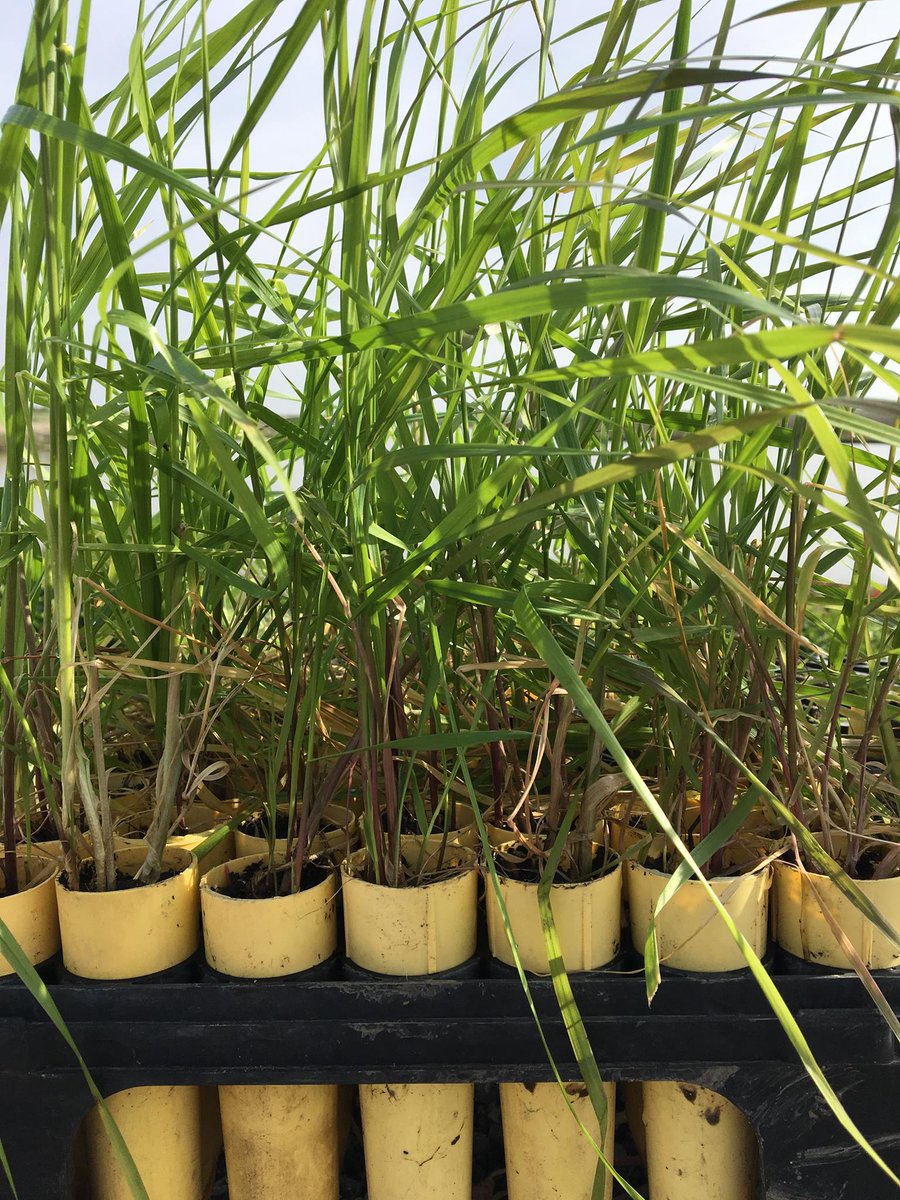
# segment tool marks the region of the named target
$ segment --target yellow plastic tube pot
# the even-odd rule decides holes
[[[203,1152],[204,1117],[201,1088],[180,1086],[149,1086],[129,1089],[106,1098],[107,1106],[125,1140],[148,1194],[150,1200],[203,1200],[211,1182],[206,1173]],[[88,1115],[85,1125],[90,1200],[132,1200],[132,1193],[123,1173],[117,1156],[103,1126],[98,1108]]]
[[[448,856],[459,868],[420,886],[390,888],[359,878],[366,865],[365,850],[354,855],[343,865],[343,896],[348,957],[363,968],[394,976],[418,976],[448,970],[466,961],[475,952],[477,885],[474,852],[457,845]],[[416,1084],[384,1083],[359,1086],[369,1200],[471,1200],[474,1090],[471,1084]],[[416,838],[403,840],[402,851],[408,862],[416,861],[421,844]]]
[[[699,879],[690,879],[681,885],[655,920],[661,963],[676,969],[713,972],[737,970],[747,967],[746,961]],[[709,880],[712,888],[741,932],[758,955],[765,953],[768,931],[768,901],[772,878],[771,866],[766,866],[743,874]],[[632,944],[639,953],[643,953],[652,913],[671,875],[644,866],[634,861],[627,861],[626,874]]]
[[[476,848],[481,844],[474,812],[469,804],[458,802],[455,806],[455,825],[446,835],[442,832],[436,831],[429,834],[425,840],[429,852],[439,853],[442,845],[445,841],[451,844],[464,846],[470,848]]]
[[[612,1156],[616,1085],[604,1084],[608,1118],[602,1141],[599,1123],[584,1085],[581,1080],[565,1083],[565,1096],[558,1083],[502,1083],[500,1089],[508,1192],[511,1200],[590,1200],[599,1159],[583,1128],[610,1160]],[[549,901],[567,972],[578,972],[599,968],[615,958],[620,943],[622,868],[618,861],[612,870],[587,882],[553,885]],[[500,891],[522,965],[526,970],[547,975],[550,970],[538,903],[538,884],[500,877]],[[510,965],[514,962],[494,882],[488,874],[485,884],[489,944],[492,956]],[[604,1196],[612,1196],[612,1175],[607,1175]]]
[[[753,1200],[757,1186],[757,1138],[743,1114],[723,1096],[689,1083],[657,1082],[643,1084],[643,1112],[650,1197],[668,1200]],[[732,971],[747,964],[699,880],[688,880],[669,901],[655,921],[662,963],[679,969],[701,972]],[[771,867],[766,865],[741,875],[712,879],[711,887],[742,934],[759,956],[766,948]],[[652,912],[670,876],[629,861],[627,874],[632,942],[642,953]]]
[[[58,839],[50,839],[42,841],[34,841],[29,845],[23,848],[23,852],[34,861],[51,861],[62,871],[64,867],[65,850],[62,842]],[[90,856],[92,849],[92,840],[89,834],[78,834],[79,844],[77,850],[78,855]],[[115,850],[125,849],[134,844],[114,833],[112,841]]]
[[[227,975],[246,978],[274,978],[305,971],[330,957],[337,949],[336,878],[332,871],[321,881],[294,894],[264,899],[236,899],[220,891],[230,874],[236,874],[267,859],[268,855],[256,854],[235,859],[206,873],[201,883],[201,897],[205,954],[210,967]]]
[[[614,1139],[615,1105],[615,1084],[603,1084],[607,1107],[605,1133],[601,1143],[600,1127],[585,1085],[580,1081],[566,1084],[563,1091],[557,1083],[500,1084],[500,1093],[508,1194],[510,1200],[590,1200],[599,1159],[585,1131],[611,1161]],[[612,1193],[612,1176],[607,1173],[604,1195],[608,1200]]]
[[[358,818],[352,811],[339,804],[331,804],[326,807],[324,814],[325,825],[310,845],[310,855],[331,854],[337,856],[354,850],[359,841]],[[234,858],[240,858],[256,854],[268,853],[269,842],[266,837],[254,835],[237,829],[234,834]],[[276,855],[284,855],[287,850],[287,838],[276,838],[274,849]]]
[[[167,840],[167,846],[186,850],[192,853],[223,824],[225,819],[217,812],[203,805],[193,804],[185,816],[186,834],[172,834]],[[200,861],[200,871],[205,872],[236,857],[233,832],[229,830],[214,847]],[[122,845],[127,846],[141,846],[145,832],[149,827],[152,814],[146,812],[127,817],[120,827],[130,831],[122,836]]]
[[[70,972],[82,978],[110,980],[135,978],[165,970],[186,960],[196,951],[199,941],[199,872],[196,858],[185,849],[167,848],[163,857],[163,867],[176,873],[152,885],[105,892],[71,891],[58,880],[56,886],[64,965]],[[133,876],[144,860],[144,849],[136,847],[115,852],[116,869]]]
[[[617,862],[613,869],[595,879],[582,883],[552,885],[550,898],[551,908],[567,971],[573,972],[595,969],[610,962],[619,951],[621,919],[622,866]],[[538,903],[538,883],[520,881],[499,875],[499,888],[524,969],[548,976],[550,970]],[[511,966],[514,961],[495,886],[489,875],[485,886],[488,933],[491,955]]]
[[[469,847],[449,846],[446,859],[459,865],[459,869],[441,874],[416,887],[389,887],[365,881],[360,875],[368,861],[367,850],[356,851],[343,865],[342,899],[344,904],[346,949],[349,959],[366,970],[385,975],[422,976],[450,969],[474,956],[476,945],[476,921],[477,879],[475,854]],[[402,854],[409,864],[417,863],[422,840],[411,836],[402,840]],[[436,867],[435,854],[427,851],[424,865],[427,873]]]
[[[119,980],[144,976],[173,967],[194,954],[200,939],[197,859],[186,850],[169,848],[164,854],[163,867],[176,873],[152,885],[106,892],[74,892],[56,881],[64,964],[73,974],[92,979]],[[202,1200],[208,1185],[201,1148],[204,1114],[200,1087],[155,1086],[129,1089],[107,1098],[107,1105],[128,1146],[151,1200]],[[96,1110],[85,1124],[91,1200],[131,1200],[131,1191]],[[143,860],[143,849],[133,848],[116,852],[116,867],[125,874],[134,874]]]
[[[643,1119],[645,1124],[649,1189],[651,1200],[698,1200],[750,1200],[757,1195],[757,1140],[752,1128],[741,1111],[719,1094],[694,1084],[666,1082],[648,1082],[643,1084]]]
[[[824,874],[803,872],[793,863],[784,858],[774,864],[775,924],[775,939],[782,948],[807,962],[849,970],[854,964],[838,940],[822,909],[824,904],[868,969],[888,969],[900,966],[900,947],[884,933]],[[895,930],[900,929],[900,876],[873,880],[854,880],[856,886]],[[846,849],[847,837],[834,836],[835,854],[842,854]]]
[[[61,948],[56,897],[56,865],[43,859],[30,857],[21,851],[17,856],[19,891],[10,895],[0,894],[0,916],[32,964],[37,965],[52,957]],[[0,977],[12,974],[13,969],[4,957],[0,954]],[[5,892],[5,876],[0,862],[0,886]]]
[[[220,1086],[219,1094],[230,1200],[282,1200],[287,1196],[301,1196],[306,1200],[337,1200],[339,1179],[338,1087],[330,1085],[271,1085],[263,1086]],[[248,978],[274,978],[307,970],[333,955],[337,946],[336,881],[334,873],[295,894],[264,899],[237,899],[220,892],[228,876],[268,859],[268,855],[249,855],[213,869],[203,879],[201,889],[205,951],[209,965],[227,975]]]

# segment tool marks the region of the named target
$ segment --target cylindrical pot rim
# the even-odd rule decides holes
[[[0,896],[0,915],[27,958],[34,965],[45,962],[58,952],[60,945],[56,883],[58,864],[51,858],[26,855],[20,846],[16,855],[19,872],[19,887],[17,892]],[[4,979],[16,974],[14,966],[4,956],[0,956],[0,978]],[[5,881],[5,874],[0,863],[0,873]]]
[[[552,882],[551,887],[552,891],[583,888],[601,880],[611,876],[622,869],[624,858],[610,847],[609,852],[609,859],[604,869],[583,880]],[[492,847],[492,856],[497,874],[501,884],[508,883],[524,889],[532,889],[537,890],[541,885],[541,881],[520,880],[505,874],[498,868],[496,860],[498,855],[511,846],[515,846],[520,843],[512,841],[499,846]],[[486,865],[483,869],[486,876],[491,875]]]
[[[29,845],[18,845],[16,851],[16,859],[18,866],[25,869],[25,884],[24,888],[20,877],[18,892],[8,896],[4,892],[0,897],[0,901],[10,899],[54,881],[60,872],[59,864],[51,857],[34,852]],[[3,876],[3,862],[0,860],[0,876]]]
[[[872,834],[870,826],[858,836],[865,845],[877,844],[889,847],[900,845],[900,831],[886,824],[884,834]],[[795,860],[786,856],[790,846],[783,847],[781,854],[774,862],[778,868],[799,872],[801,868]],[[856,885],[862,884],[868,887],[900,880],[900,867],[896,873],[879,879],[852,879]],[[803,864],[802,872],[820,880],[829,880],[830,876],[814,864],[810,866]],[[851,837],[844,831],[832,833],[832,841],[844,851]],[[823,841],[823,833],[811,831],[811,835],[820,846]],[[840,858],[836,858],[837,866],[842,866]],[[887,835],[892,832],[893,837]]]
[[[399,885],[402,888],[408,887],[423,888],[441,884],[477,869],[478,863],[477,853],[474,849],[451,842],[446,843],[446,852],[465,861],[458,866],[448,869],[442,868],[419,883]],[[373,882],[363,878],[356,873],[361,865],[370,861],[368,847],[361,847],[343,860],[340,865],[342,875],[358,884],[374,888],[389,888],[397,890],[395,885]],[[417,835],[401,835],[401,854],[405,848],[421,847],[422,839]],[[430,852],[432,857],[437,852]],[[430,855],[426,854],[426,862]]]
[[[346,813],[346,828],[359,822],[359,815],[345,804],[339,801],[331,800],[325,807],[322,814],[323,821],[332,823],[335,828],[345,828],[335,820],[331,820],[328,814],[338,812]],[[244,832],[241,827],[249,823],[259,821],[267,821],[269,814],[266,805],[250,808],[241,813],[242,820],[237,827],[238,831]],[[287,803],[277,803],[276,808],[276,814],[288,814],[290,807]],[[295,814],[299,817],[301,810],[301,805],[299,801],[295,808]],[[264,835],[249,835],[253,836],[266,836]]]
[[[769,894],[775,877],[770,862],[764,861],[739,874],[685,879],[671,896],[663,909],[656,914],[656,907],[674,877],[674,873],[660,871],[628,859],[627,879],[631,941],[636,951],[642,952],[651,924],[654,919],[661,960],[670,968],[705,973],[747,969],[747,962],[729,927],[721,921],[721,907],[725,908],[734,924],[759,956],[764,955],[767,939]]]
[[[559,946],[569,972],[597,970],[613,962],[620,948],[621,919],[622,863],[616,855],[610,868],[587,879],[575,882],[561,881],[550,885],[549,896]],[[521,964],[529,972],[544,976],[552,974],[539,904],[541,883],[530,880],[521,880],[498,873],[498,888],[489,876],[485,882],[488,943],[493,960],[512,966],[517,962],[510,945],[510,932]],[[507,912],[502,916],[501,905]]]
[[[772,862],[762,861],[728,875],[704,876],[705,881],[709,883],[725,884],[763,873],[772,867]],[[626,859],[625,862],[629,868],[642,871],[647,874],[668,879],[674,875],[675,871],[662,871],[655,868],[648,867],[636,860]],[[701,883],[696,875],[692,874],[684,883]]]
[[[255,864],[268,864],[268,854],[243,855],[212,868],[202,879],[200,891],[204,946],[209,967],[225,975],[238,978],[275,978],[299,973],[316,967],[335,952],[337,940],[337,927],[335,919],[336,873],[332,868],[311,886],[285,895],[254,897],[229,896],[218,890],[217,885],[224,885],[229,871],[238,871]]]
[[[209,814],[209,820],[204,819],[200,828],[190,828],[185,832],[170,832],[169,841],[176,842],[180,838],[209,836],[227,822],[229,818],[219,813],[202,803],[193,803],[177,819],[190,818],[192,814]],[[115,823],[114,834],[124,840],[135,842],[143,841],[154,815],[154,809],[150,808],[135,812],[123,814]],[[142,827],[136,827],[135,822],[144,822],[146,818],[146,824]]]
[[[342,863],[342,894],[344,905],[346,954],[349,959],[364,968],[383,975],[427,976],[459,965],[472,957],[476,950],[477,862],[473,849],[454,845],[450,855],[461,865],[456,869],[446,870],[416,886],[414,879],[398,886],[370,882],[353,873],[369,860],[366,848],[356,852]],[[417,855],[421,840],[410,836],[400,846],[410,856]]]
[[[161,858],[162,869],[172,873],[151,883],[106,890],[72,890],[57,877],[56,892],[62,938],[63,961],[67,970],[80,977],[97,980],[131,979],[155,974],[188,960],[198,948],[200,931],[199,868],[196,856],[186,848],[166,847]],[[122,872],[136,872],[145,861],[146,848],[137,846],[114,851],[115,865]]]
[[[734,873],[726,875],[703,876],[707,883],[724,884],[770,870],[774,861],[771,855],[761,854],[758,861],[740,865]],[[666,878],[671,878],[675,873],[677,866],[672,871],[665,871],[645,865],[639,859],[623,856],[623,861],[631,870],[639,870],[650,875]],[[669,843],[669,839],[663,834],[655,834],[647,852],[652,855],[664,842]],[[699,884],[701,881],[693,874],[683,882]],[[679,866],[685,861],[682,857]]]
[[[900,962],[900,952],[895,939],[886,934],[843,889],[838,881],[818,869],[780,857],[776,862],[774,874],[776,905],[775,939],[784,950],[800,959],[825,967],[849,970],[856,968],[854,957],[837,936],[831,921],[836,923],[856,953],[870,969],[894,969]],[[852,879],[853,885],[882,915],[895,929],[900,925],[900,872],[882,878]],[[834,838],[847,842],[848,836],[835,834]]]
[[[178,876],[193,868],[199,871],[199,865],[195,854],[186,848],[177,846],[166,846],[161,857],[161,863],[164,869],[168,867]],[[132,893],[135,889],[113,889],[107,890],[73,891],[63,879],[62,872],[56,878],[57,887],[69,896],[83,898],[106,898],[115,894],[124,896]],[[118,870],[124,860],[128,861],[129,866],[139,866],[146,856],[142,844],[114,849],[114,860]],[[146,891],[171,884],[172,877],[141,885],[139,890]],[[79,867],[95,863],[95,859],[91,857],[80,860]]]
[[[326,876],[314,885],[299,892],[281,896],[251,897],[237,897],[229,896],[218,889],[214,882],[210,882],[210,877],[227,869],[235,873],[255,863],[264,861],[269,857],[267,853],[263,852],[238,857],[213,867],[203,875],[199,885],[201,891],[215,896],[217,901],[230,902],[237,904],[252,903],[256,905],[264,905],[270,903],[282,903],[294,896],[304,895],[310,897],[319,889],[333,883],[334,869],[325,862],[319,862],[319,857],[308,860],[328,872]],[[276,865],[284,865],[285,858],[284,854],[275,854]]]

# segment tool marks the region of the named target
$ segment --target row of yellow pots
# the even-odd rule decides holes
[[[354,848],[358,840],[358,816],[342,805],[332,804],[325,811],[322,830],[310,847],[310,854],[332,853],[342,854]],[[195,803],[183,814],[187,832],[170,836],[167,845],[194,851],[221,826],[224,813],[203,804]],[[269,843],[266,837],[255,835],[240,827],[233,831],[229,830],[204,857],[203,864],[205,871],[235,858],[267,851]],[[141,845],[153,815],[150,810],[126,813],[117,824],[113,839],[115,850]],[[61,865],[63,856],[62,844],[57,840],[31,842],[30,853],[35,859],[49,859]],[[287,838],[276,838],[275,853],[285,853]],[[84,835],[85,849],[90,850],[90,836]]]
[[[801,871],[781,859],[774,864],[773,929],[777,943],[797,957],[820,965],[848,969],[854,964],[821,909],[825,905],[858,955],[872,969],[890,968],[900,964],[900,950],[825,876]],[[55,913],[53,873],[38,854],[27,856],[25,850],[20,854],[21,873],[34,884],[15,896],[3,898],[0,911],[31,961],[38,963],[50,957],[60,948]],[[657,929],[662,959],[676,968],[684,962],[679,947],[690,942],[704,909],[705,897],[699,884],[686,883],[679,891],[677,904],[669,904],[663,911]],[[603,961],[604,946],[591,944],[598,930],[591,911],[571,902],[580,890],[561,887],[558,892],[556,921],[562,930],[573,924],[579,936],[570,940],[573,947],[572,969],[586,969],[582,963]],[[857,886],[894,928],[900,926],[900,883],[895,879],[857,881]],[[757,875],[751,874],[715,881],[713,887],[739,911],[748,904],[753,909]],[[237,845],[229,834],[203,862],[206,870],[232,858],[262,852],[264,842],[239,833]],[[640,871],[632,888],[646,892],[645,898],[636,895],[631,911],[632,925],[645,918],[666,877],[651,871]],[[742,967],[745,963],[723,925],[717,932],[726,969]],[[207,836],[205,832],[171,838],[170,848],[191,851]],[[474,845],[471,826],[456,837],[456,844]],[[501,884],[510,904],[515,906],[516,888]],[[120,841],[117,850],[140,849],[137,841]],[[430,850],[436,850],[443,840],[437,834],[428,840]],[[489,908],[488,921],[498,921],[498,910]],[[635,945],[641,946],[640,931],[635,929]],[[11,968],[3,961],[0,973],[8,974]],[[690,901],[695,892],[699,898],[699,909]],[[764,931],[757,928],[753,941],[760,940]],[[322,850],[339,848],[323,841]],[[77,905],[81,893],[72,896]]]
[[[71,892],[53,883],[52,871],[12,901],[38,900],[46,919],[27,918],[45,933],[28,941],[28,922],[13,931],[36,963],[53,954],[60,944],[54,902],[58,897],[64,961],[70,971],[90,979],[120,979],[155,973],[189,958],[199,942],[199,868],[188,850],[175,846],[166,855],[175,875],[153,886],[110,893]],[[474,853],[458,844],[452,853],[463,869],[419,888],[383,888],[360,877],[366,854],[352,855],[342,874],[348,956],[362,967],[387,975],[425,975],[458,966],[475,951],[477,884]],[[389,1082],[360,1088],[371,1200],[468,1196],[471,1187],[472,1085],[405,1085]],[[308,1194],[334,1200],[337,1194],[337,1091],[336,1087],[219,1088],[232,1195],[282,1196],[288,1180],[320,1181]],[[643,1096],[651,1195],[750,1196],[755,1174],[755,1139],[743,1119],[721,1098],[690,1085],[645,1084]],[[207,874],[202,891],[206,952],[211,965],[226,974],[257,978],[302,971],[334,953],[337,936],[334,877],[294,896],[268,900],[238,901],[218,893],[222,866]],[[590,1195],[597,1159],[568,1106],[599,1144],[600,1134],[592,1108],[577,1080],[564,1095],[556,1085],[501,1085],[510,1200]],[[210,1163],[198,1153],[208,1113],[204,1088],[132,1089],[108,1101],[152,1197],[201,1198],[209,1179]],[[566,965],[571,972],[603,966],[618,952],[622,869],[618,868],[588,884],[555,886],[551,900]],[[693,970],[731,970],[745,962],[696,881],[687,882],[656,921],[661,955],[668,965]],[[712,883],[757,953],[765,951],[770,867]],[[545,974],[548,968],[534,885],[503,879],[499,886],[524,968]],[[629,862],[627,872],[632,941],[642,948],[652,910],[668,877]],[[95,1117],[91,1166],[97,1200],[116,1200],[127,1195],[117,1162]],[[510,949],[493,885],[488,886],[488,923],[492,954],[511,962]],[[778,907],[786,909],[791,891],[808,887],[794,867],[779,869],[788,885]],[[134,846],[117,853],[118,866],[126,873],[135,869],[143,851]],[[711,1174],[717,1160],[726,1163],[730,1190],[723,1190]],[[419,854],[417,839],[406,840],[403,853],[412,861]],[[699,1179],[701,1164],[709,1164],[711,1178]],[[614,1110],[614,1093],[608,1087],[608,1108]]]

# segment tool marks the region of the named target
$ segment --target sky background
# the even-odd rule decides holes
[[[323,143],[320,42],[314,37],[253,137],[253,165],[257,170],[282,169],[307,163]],[[760,0],[737,0],[726,56],[737,61],[774,65],[776,53],[786,60],[805,57],[809,35],[822,13],[807,11],[759,19],[759,14],[776,5]],[[89,100],[94,100],[127,75],[129,49],[139,8],[135,0],[93,0],[86,81]],[[540,43],[538,27],[529,0],[511,7],[504,38],[509,62],[532,55],[532,62],[513,74],[497,103],[504,113],[516,112],[536,97],[536,52]],[[3,18],[0,36],[0,113],[13,102],[21,57],[33,6],[30,0],[0,0]],[[848,58],[871,62],[878,56],[866,47],[897,34],[900,0],[869,0],[855,21],[844,53]],[[216,98],[213,130],[214,148],[223,150],[245,109],[246,86],[242,81]],[[645,37],[651,40],[644,58],[650,57],[653,35],[671,28],[678,8],[677,0],[657,0],[641,10],[631,42],[636,46]],[[724,0],[696,0],[692,57],[708,54],[721,20]],[[560,82],[565,82],[575,69],[589,61],[598,39],[594,32],[560,40],[554,52]],[[594,0],[557,0],[554,27],[559,32],[571,29],[605,7]],[[214,29],[245,6],[246,0],[208,0],[208,26]],[[274,31],[289,25],[300,9],[300,0],[285,0],[270,28]],[[851,5],[834,21],[834,42],[856,12]],[[362,12],[363,0],[350,0],[350,12]],[[474,10],[469,4],[460,22],[464,28]],[[78,11],[77,0],[71,0],[72,27]],[[415,79],[409,79],[409,100],[414,96]],[[399,15],[402,7],[395,2],[392,10]],[[474,37],[467,43],[475,50]]]
[[[316,33],[252,136],[252,165],[255,171],[301,170],[319,152],[325,139],[321,88],[322,50]],[[789,61],[810,56],[809,36],[822,15],[820,11],[785,13],[760,19],[759,14],[775,6],[774,0],[736,0],[725,57],[729,64],[779,71],[776,54],[782,56],[781,68],[790,71]],[[127,76],[129,51],[140,7],[136,0],[92,0],[86,80],[88,100],[95,101]],[[487,116],[496,118],[516,112],[536,99],[539,28],[531,0],[509,6],[503,44],[507,66],[522,60],[524,65],[512,73]],[[858,10],[853,4],[838,10],[829,35],[831,47],[838,45],[843,31],[852,26],[841,52],[848,61],[875,62],[890,37],[897,34],[900,0],[870,0]],[[0,0],[0,114],[14,101],[18,72],[33,7],[32,0]],[[246,108],[247,74],[220,93],[214,101],[212,127],[213,158],[224,152]],[[650,61],[659,35],[670,36],[679,0],[656,0],[641,9],[629,44],[647,43],[639,58]],[[563,85],[577,69],[590,62],[598,44],[599,32],[591,31],[559,39],[553,49],[558,81]],[[698,63],[711,52],[726,0],[695,0],[691,57]],[[608,7],[593,0],[556,0],[554,28],[558,36]],[[247,0],[208,0],[207,28],[216,29],[246,5]],[[881,139],[870,154],[869,167],[893,162],[893,145],[888,133],[886,112],[879,115]],[[204,159],[202,131],[199,124],[187,141],[178,164],[202,167]],[[265,33],[267,38],[292,24],[302,0],[284,0]],[[419,67],[412,54],[403,99],[407,107],[415,102]],[[488,11],[488,5],[465,2],[460,20],[462,30]],[[262,213],[275,197],[275,190],[266,187],[250,199],[250,214]],[[4,233],[0,229],[0,316],[5,305]],[[459,48],[460,64],[477,51],[477,36],[469,36]],[[148,241],[161,232],[162,223],[151,214],[141,234]],[[820,181],[811,170],[800,183],[811,196]],[[852,161],[844,172],[833,170],[834,187],[851,180]],[[423,137],[430,134],[427,106],[436,104],[436,88],[426,98]],[[80,3],[70,0],[70,36],[73,40]],[[311,221],[300,233],[314,240],[325,226]],[[389,9],[394,27],[402,18],[403,4],[394,0]],[[362,14],[364,0],[349,0],[350,14]],[[257,84],[271,53],[254,67]],[[159,14],[177,6],[169,1],[156,7]],[[421,12],[435,7],[435,0],[424,0]],[[423,142],[422,157],[430,155],[431,147]],[[154,14],[154,5],[148,0],[144,11]],[[876,201],[887,203],[887,189]],[[108,117],[98,119],[101,133]]]
[[[254,171],[299,171],[315,157],[325,141],[321,88],[321,41],[314,36],[252,137],[252,163]],[[737,0],[725,55],[725,63],[762,70],[790,70],[792,62],[810,56],[809,39],[822,11],[784,13],[760,19],[759,14],[776,5],[774,0]],[[86,79],[88,99],[94,101],[127,76],[129,50],[139,10],[137,0],[93,0]],[[537,95],[537,54],[541,39],[530,0],[511,7],[505,31],[506,66],[524,59],[498,97],[488,118],[511,114],[533,102]],[[839,9],[829,32],[830,48],[837,47],[848,29],[840,54],[849,62],[876,63],[891,37],[897,36],[900,0],[870,0],[858,11],[853,5]],[[0,114],[14,101],[19,66],[32,12],[32,0],[0,0]],[[215,101],[212,134],[214,160],[224,152],[246,108],[246,76],[227,88]],[[641,10],[630,44],[647,41],[640,57],[651,62],[655,37],[669,34],[678,9],[678,0],[657,0]],[[598,36],[594,31],[559,40],[553,52],[560,84],[593,58]],[[710,53],[726,0],[696,0],[691,58],[699,63]],[[846,255],[871,246],[891,190],[887,187],[867,198],[868,215],[850,230],[841,248]],[[557,36],[607,7],[592,0],[557,0],[554,26]],[[881,110],[866,171],[891,168],[896,158],[885,112]],[[246,0],[208,0],[208,28],[215,29],[246,5]],[[186,143],[178,163],[202,168],[204,162],[202,132],[198,127]],[[133,242],[136,250],[160,236],[166,224],[151,210]],[[291,24],[300,8],[300,0],[284,0],[266,35],[271,36]],[[314,249],[323,230],[314,217],[295,233],[297,249]],[[828,186],[835,188],[852,181],[853,153],[846,164],[834,169]],[[280,189],[264,189],[250,199],[250,214],[264,211]],[[3,314],[6,270],[5,234],[0,228],[0,321]],[[798,201],[812,196],[822,179],[812,169],[805,172]],[[419,66],[405,82],[401,110],[415,102]],[[141,270],[149,267],[167,252],[161,247],[142,258]],[[460,25],[465,28],[479,11],[466,2]],[[462,62],[477,50],[474,36],[458,54]],[[351,15],[363,12],[363,0],[350,0]],[[71,26],[75,25],[79,0],[70,0]],[[395,26],[403,7],[395,0],[391,9]],[[830,144],[827,133],[816,132],[824,151]],[[267,61],[264,56],[255,70],[258,84]],[[430,137],[427,105],[421,126]],[[678,222],[670,222],[674,236],[678,236]],[[424,11],[435,5],[426,0]],[[769,119],[762,116],[761,131]]]

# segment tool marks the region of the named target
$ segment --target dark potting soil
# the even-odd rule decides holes
[[[442,859],[440,867],[430,867],[426,872],[420,872],[400,861],[400,876],[392,886],[399,887],[427,886],[455,876],[472,863],[454,852],[454,847],[448,845]],[[368,883],[378,883],[373,864],[367,859],[360,868],[354,868],[354,877]],[[434,859],[433,854],[427,858]]]
[[[893,847],[886,847],[882,845],[872,845],[862,852],[858,858],[855,872],[852,877],[856,880],[864,881],[873,879],[878,868],[887,854],[892,852]],[[812,875],[822,875],[822,868],[804,852],[800,851],[800,858],[804,868]],[[791,854],[784,860],[794,865],[797,863]],[[843,868],[845,864],[843,858],[839,856],[835,860]],[[891,878],[898,875],[899,868],[886,878]]]
[[[665,860],[661,855],[646,859],[643,865],[648,869],[665,874],[671,874],[680,863],[682,859],[674,853]],[[717,871],[713,877],[718,879],[736,877],[747,872],[746,868],[742,866],[722,869]]]
[[[97,892],[94,863],[90,862],[81,865],[79,871],[79,890],[87,892]],[[113,890],[122,891],[148,886],[142,881],[135,880],[134,876],[117,869],[115,876],[115,886]],[[156,882],[161,882],[175,877],[177,872],[171,869],[166,869],[161,872]],[[62,872],[59,878],[60,884],[68,889],[69,885],[68,873]]]
[[[874,876],[883,859],[890,850],[882,846],[871,846],[861,853],[857,862],[856,878],[860,880],[871,880]]]
[[[541,879],[541,863],[529,854],[525,847],[515,846],[495,854],[495,864],[500,875],[520,883],[539,883]],[[601,847],[596,851],[592,862],[589,880],[597,879],[613,870],[618,860],[614,855],[606,856],[606,851]],[[586,882],[585,880],[568,876],[562,871],[558,871],[556,882],[560,884]]]
[[[473,1149],[473,1181],[472,1200],[506,1200],[507,1191],[498,1085],[478,1084],[475,1090],[475,1103]],[[617,1089],[617,1108],[615,1128],[614,1163],[617,1170],[642,1196],[647,1194],[646,1171],[630,1132],[624,1113],[624,1088]],[[368,1200],[358,1100],[355,1100],[351,1132],[342,1161],[339,1194],[342,1200]],[[209,1200],[229,1200],[224,1154],[220,1159],[216,1182]],[[614,1184],[614,1200],[625,1196],[624,1191]],[[283,1200],[293,1200],[293,1195],[286,1195]]]
[[[269,870],[266,862],[251,863],[239,872],[226,871],[226,882],[215,890],[222,895],[237,899],[268,899],[291,894],[291,870],[289,864],[274,871]],[[303,865],[300,881],[300,891],[305,891],[323,882],[330,873],[329,869],[314,862],[308,862]]]
[[[250,818],[239,825],[239,831],[249,836],[261,838],[268,838],[271,826],[267,815]],[[290,832],[287,812],[279,810],[276,814],[274,834],[275,838],[287,838]],[[331,822],[323,820],[320,826],[320,833],[334,827]],[[296,835],[296,826],[294,831]]]
[[[271,826],[267,815],[249,818],[238,827],[239,831],[249,836],[264,838],[269,836]],[[276,814],[274,834],[275,838],[286,838],[289,834],[289,828],[288,813],[280,810]]]

